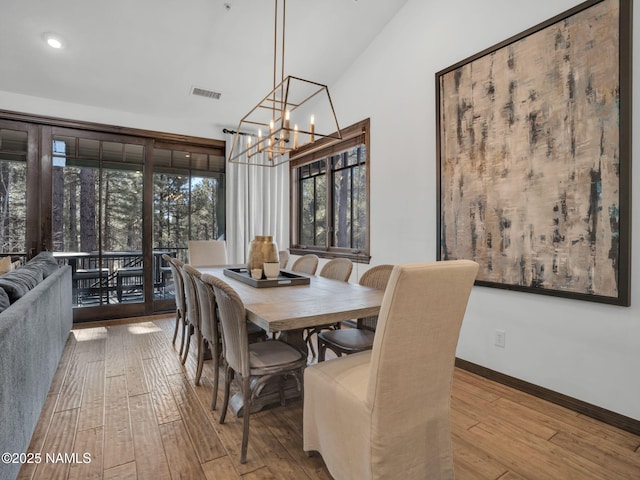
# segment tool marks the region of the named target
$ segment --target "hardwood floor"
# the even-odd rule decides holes
[[[137,323],[96,324],[88,328],[74,329],[66,347],[28,452],[42,453],[41,464],[24,464],[18,479],[218,479],[331,479],[320,456],[307,457],[302,450],[302,402],[297,401],[252,415],[247,464],[239,464],[241,421],[228,414],[225,425],[218,424],[219,410],[210,411],[212,367],[206,362],[200,387],[194,385],[196,348],[192,348],[186,365],[182,366],[171,343],[173,321],[171,317],[138,318]],[[640,479],[640,437],[456,368],[452,396],[452,432],[457,479]],[[52,459],[45,454],[63,454]]]

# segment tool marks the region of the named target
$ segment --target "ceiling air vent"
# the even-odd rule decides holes
[[[221,95],[221,93],[206,89],[197,87],[192,87],[191,94],[194,95],[212,99],[216,100],[220,99]]]

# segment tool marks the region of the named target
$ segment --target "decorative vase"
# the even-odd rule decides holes
[[[250,242],[247,264],[247,268],[250,272],[253,269],[263,269],[263,264],[266,262],[279,262],[279,257],[277,244],[273,240],[273,236],[257,236]]]

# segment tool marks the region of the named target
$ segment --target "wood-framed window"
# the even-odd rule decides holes
[[[325,258],[345,257],[361,263],[369,263],[369,181],[370,175],[369,118],[341,130],[342,140],[324,139],[299,149],[292,155],[290,164],[291,194],[290,253],[301,255],[312,253]]]

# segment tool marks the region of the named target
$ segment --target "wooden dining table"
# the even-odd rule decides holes
[[[285,282],[276,287],[255,287],[224,274],[224,267],[201,267],[198,271],[218,277],[234,288],[244,303],[248,319],[269,333],[279,333],[279,338],[307,353],[307,349],[303,334],[304,329],[378,314],[385,291],[316,276],[309,276],[310,282],[305,285],[291,285]],[[267,387],[254,399],[252,411],[258,411],[267,405],[277,403],[280,399],[280,389]],[[242,414],[242,396],[237,394],[232,397],[229,406],[237,417]],[[284,398],[294,398],[300,395],[295,388],[286,388]]]
[[[363,286],[339,281],[317,276],[309,276],[311,282],[306,285],[290,285],[285,282],[279,286],[262,288],[252,286],[225,275],[223,266],[210,268],[199,268],[200,273],[207,273],[217,277],[229,284],[236,290],[244,304],[248,319],[269,333],[279,332],[283,339],[295,346],[306,351],[306,347],[302,333],[304,329],[348,320],[377,315],[381,305],[384,291]]]

